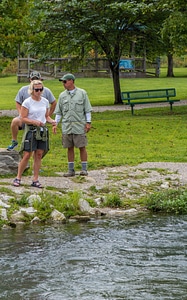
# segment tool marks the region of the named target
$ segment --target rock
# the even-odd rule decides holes
[[[27,199],[27,200],[30,206],[32,206],[33,202],[38,201],[36,202],[41,202],[41,197],[40,196],[36,194],[34,194],[30,195]]]
[[[22,212],[18,211],[19,212],[15,212],[15,213],[11,215],[10,222],[16,223],[22,221],[24,217],[24,214]]]
[[[105,199],[104,195],[103,197],[102,195],[101,197],[94,199],[95,203],[99,206],[103,203],[104,203]]]
[[[15,199],[13,198],[15,197],[11,196],[5,194],[1,194],[0,197],[0,198],[2,201],[7,202],[11,199]]]
[[[90,216],[81,216],[77,215],[79,216],[73,216],[69,219],[71,220],[75,220],[79,222],[86,222],[90,221],[91,217],[90,219]]]
[[[15,228],[16,228],[16,224],[13,225],[15,225],[13,228],[12,224],[8,224],[7,226],[7,224],[3,224],[2,229],[5,230],[9,230]]]
[[[31,221],[32,222],[30,223],[35,225],[36,223],[36,225],[40,223],[41,221],[39,217],[35,216]]]
[[[164,182],[166,183],[162,183],[160,187],[164,189],[168,189],[169,187],[169,182]]]
[[[66,218],[63,213],[59,212],[58,210],[54,209],[51,214],[51,219],[52,217],[53,222],[65,222],[66,220]]]
[[[7,212],[5,208],[1,208],[0,211],[0,219],[4,220],[8,220],[7,216]]]
[[[0,201],[0,207],[6,208],[10,208],[11,206],[5,203],[1,200]]]
[[[92,210],[91,206],[89,204],[86,200],[82,199],[80,199],[79,202],[79,208],[81,212],[91,212]]]
[[[6,150],[8,149],[0,148],[0,171],[1,175],[13,174],[17,174],[18,166],[20,160],[20,156],[18,152],[14,150],[10,151]]]
[[[12,214],[10,218],[10,222],[14,223],[23,222],[23,221],[25,217],[25,213],[29,215],[32,215],[37,212],[33,207],[29,207],[27,208],[20,208],[20,210],[15,212],[15,213]]]
[[[107,213],[108,216],[123,216],[127,214],[132,214],[137,213],[137,210],[133,208],[132,209],[124,210],[119,210],[117,209],[113,210],[109,210]]]
[[[38,211],[33,208],[34,207],[29,207],[27,208],[20,208],[20,212],[24,212],[28,214],[29,215],[31,215],[37,212]]]

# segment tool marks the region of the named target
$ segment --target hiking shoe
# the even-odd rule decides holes
[[[64,177],[71,177],[75,176],[75,171],[74,170],[70,171],[70,169],[68,172],[63,174]]]
[[[80,172],[80,176],[87,176],[88,174],[89,173],[85,170],[83,170]]]
[[[17,141],[13,140],[12,141],[11,146],[10,144],[7,148],[7,150],[13,150],[17,147],[18,143]]]

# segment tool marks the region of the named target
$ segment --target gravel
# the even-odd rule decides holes
[[[46,177],[40,176],[40,181],[44,188],[48,188],[49,187],[54,188],[59,191],[65,190],[67,191],[71,190],[73,191],[82,190],[85,194],[89,194],[91,186],[100,191],[108,189],[108,191],[117,190],[119,194],[123,197],[131,199],[135,199],[140,196],[146,195],[149,190],[156,191],[171,188],[176,189],[187,185],[187,163],[157,162],[146,162],[148,163],[143,163],[136,166],[129,166],[109,167],[97,170],[90,170],[88,175],[82,179],[76,173],[76,176],[69,178],[63,177],[63,173],[57,173],[55,177]],[[19,188],[12,186],[13,178],[1,178],[1,187],[5,182],[5,187],[10,189],[19,195],[26,191],[31,192],[41,192],[41,190],[30,186],[32,180],[31,176],[22,176],[22,184]]]

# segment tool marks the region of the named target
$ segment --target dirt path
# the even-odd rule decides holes
[[[127,105],[112,105],[110,106],[93,106],[93,112],[97,112],[112,111],[118,111],[129,110],[130,113],[131,108]],[[136,105],[135,109],[151,108],[156,107],[163,107],[167,106],[169,107],[168,103],[155,103],[154,105],[152,104],[140,105]],[[6,116],[13,117],[17,116],[17,110],[0,110],[0,116]],[[187,100],[182,100],[179,102],[174,103],[173,107],[176,106],[183,106],[187,105]]]
[[[55,192],[62,190],[70,191],[81,190],[88,195],[92,186],[98,191],[102,191],[102,189],[108,189],[108,191],[117,190],[119,194],[123,195],[123,197],[132,198],[141,196],[146,194],[150,186],[156,190],[172,188],[177,188],[181,186],[187,185],[187,163],[146,162],[133,167],[127,166],[114,167],[110,168],[109,167],[99,170],[93,170],[89,171],[89,175],[87,177],[81,178],[77,175],[72,178],[63,177],[63,173],[57,173],[55,177],[46,177],[40,176],[40,181],[45,189],[53,188]],[[13,178],[1,178],[1,187],[5,183],[5,187],[20,195],[26,191],[31,192],[41,192],[41,190],[30,186],[32,179],[30,176],[22,176],[22,184],[19,188],[12,186]]]

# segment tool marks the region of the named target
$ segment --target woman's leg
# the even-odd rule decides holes
[[[37,181],[38,180],[39,172],[41,165],[42,156],[44,151],[45,150],[37,149],[38,150],[34,151],[34,159],[33,170],[34,174],[33,177],[33,181]]]
[[[21,179],[21,177],[26,168],[28,164],[28,162],[31,156],[32,152],[27,152],[25,151],[23,155],[23,157],[19,164],[18,168],[17,179]]]

